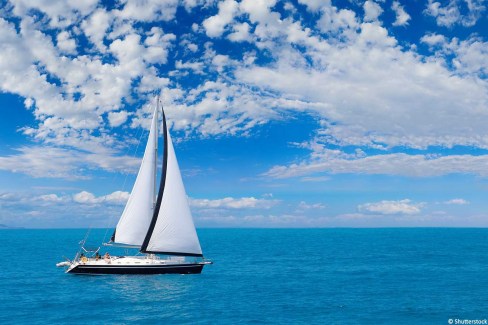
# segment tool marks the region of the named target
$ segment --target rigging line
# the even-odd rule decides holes
[[[135,158],[140,146],[142,139],[146,132],[145,128],[141,128],[140,134],[137,145],[134,150],[132,157]],[[110,229],[111,230],[112,229],[111,225],[113,224],[113,219],[114,221],[115,214],[112,214],[112,215],[108,220],[105,233],[103,239],[102,243],[106,242],[107,235]],[[122,191],[126,190],[125,189],[129,173],[127,170],[124,174],[124,180],[122,186]],[[125,152],[126,157],[131,149],[131,146],[128,146]],[[114,174],[112,181],[115,181],[116,175]]]

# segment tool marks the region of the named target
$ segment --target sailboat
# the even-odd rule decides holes
[[[193,221],[177,160],[167,125],[164,110],[162,110],[164,145],[161,180],[157,191],[157,167],[159,108],[159,96],[153,116],[147,143],[139,171],[128,200],[110,241],[103,245],[139,249],[139,253],[134,256],[111,256],[107,253],[103,257],[98,254],[100,248],[91,250],[84,247],[86,237],[82,242],[81,250],[77,254],[74,259],[56,264],[67,267],[66,273],[83,274],[164,274],[168,273],[187,274],[201,273],[204,266],[213,263],[204,258]]]

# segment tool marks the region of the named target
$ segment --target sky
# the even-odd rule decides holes
[[[0,223],[2,227],[55,228],[113,227],[121,214],[133,184],[144,149],[156,95],[160,92],[196,227],[488,227],[488,3],[483,0],[364,0],[241,0],[124,0],[98,1],[0,0],[0,186]]]

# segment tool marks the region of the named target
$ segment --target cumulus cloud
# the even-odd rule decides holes
[[[164,1],[154,0],[147,0],[143,1],[137,0],[124,0],[123,2],[124,6],[119,10],[114,10],[114,14],[119,17],[125,19],[146,22],[158,21],[159,20],[168,21],[174,18],[178,5],[178,0],[168,0]]]
[[[487,137],[484,126],[488,117],[483,109],[488,104],[487,83],[477,78],[466,77],[463,70],[458,76],[437,61],[423,60],[413,52],[405,51],[397,46],[396,40],[389,35],[386,29],[375,24],[361,24],[361,32],[344,47],[335,47],[323,40],[307,37],[310,57],[316,60],[316,66],[311,67],[299,52],[288,49],[277,54],[277,64],[265,67],[239,67],[236,71],[236,77],[242,82],[281,94],[281,99],[294,99],[294,109],[317,113],[324,117],[323,134],[329,141],[341,146],[356,145],[392,147],[405,146],[416,148],[425,148],[430,145],[447,146],[459,145],[488,147]],[[476,68],[480,56],[475,54],[481,51],[477,50],[467,65]],[[470,93],[469,99],[462,94]],[[427,121],[438,121],[435,125]],[[471,102],[467,106],[465,100]]]
[[[298,0],[299,3],[304,4],[305,4],[310,11],[316,11],[321,8],[324,4],[324,1],[320,0]]]
[[[245,22],[241,24],[237,24],[233,26],[233,32],[227,36],[229,39],[235,42],[248,41],[250,40],[250,33],[249,35],[250,29],[250,25],[246,22]]]
[[[57,35],[57,45],[59,49],[63,52],[68,53],[75,53],[76,51],[76,43],[75,41],[66,30]]]
[[[212,200],[208,199],[190,199],[190,206],[197,208],[219,208],[242,209],[255,209],[257,208],[268,209],[274,206],[280,202],[279,200],[263,199],[259,199],[252,197],[235,198],[229,197],[221,199],[216,199]]]
[[[96,204],[103,203],[122,204],[126,203],[131,193],[121,191],[117,191],[107,195],[97,197],[92,193],[86,191],[82,191],[73,195],[73,201],[77,203],[84,204]]]
[[[0,193],[0,206],[2,213],[0,216],[0,222],[10,226],[44,228],[57,227],[65,227],[69,228],[80,227],[114,227],[118,216],[122,213],[123,206],[128,198],[129,193],[121,191],[116,191],[112,193],[98,197],[91,193],[86,191],[82,191],[72,195],[66,193],[60,194],[51,193],[43,194],[27,192],[12,192]]]
[[[18,16],[26,16],[31,12],[36,10],[40,13],[46,16],[48,23],[50,27],[60,28],[67,27],[80,20],[84,16],[88,15],[97,7],[98,1],[94,0],[78,1],[62,0],[53,2],[22,0],[14,0],[9,2],[13,5],[13,13]]]
[[[442,45],[446,43],[446,37],[442,35],[436,34],[429,34],[422,36],[421,41],[421,42],[427,44],[432,47],[435,46]]]
[[[362,23],[353,10],[337,8],[328,2],[300,1],[317,14],[316,29],[303,26],[302,21],[294,16],[284,17],[275,10],[276,1],[226,1],[218,3],[218,14],[202,20],[205,31],[210,37],[219,37],[228,29],[228,39],[234,42],[245,41],[253,43],[256,50],[242,53],[242,57],[230,57],[212,49],[212,44],[203,40],[189,43],[193,52],[205,48],[205,54],[199,59],[176,55],[175,70],[168,74],[176,79],[196,73],[210,77],[191,91],[158,75],[156,66],[165,64],[177,36],[165,33],[161,27],[153,27],[148,31],[134,28],[135,24],[174,18],[178,1],[165,2],[149,1],[143,5],[136,1],[125,1],[115,10],[89,5],[74,8],[84,15],[74,15],[72,21],[78,28],[60,33],[59,40],[73,41],[77,33],[82,33],[94,46],[93,53],[79,53],[73,57],[66,57],[52,42],[47,30],[28,16],[30,6],[20,1],[14,12],[22,16],[21,32],[17,32],[14,25],[4,20],[2,44],[7,48],[1,55],[10,63],[3,68],[2,89],[33,99],[40,127],[47,127],[45,121],[57,121],[73,128],[94,130],[101,127],[115,127],[119,124],[114,118],[102,119],[102,113],[115,117],[126,102],[166,86],[165,92],[181,94],[166,102],[170,118],[184,118],[173,125],[180,128],[186,123],[186,129],[204,135],[227,133],[232,135],[245,134],[254,127],[282,117],[290,109],[318,114],[331,123],[326,127],[329,136],[340,145],[357,145],[383,143],[387,146],[466,145],[485,137],[473,137],[486,122],[479,109],[487,104],[486,83],[466,76],[466,73],[486,73],[483,58],[486,45],[482,42],[460,45],[453,66],[459,67],[456,75],[440,62],[419,56],[415,51],[401,48],[398,43],[378,21],[383,10],[378,2],[370,1],[364,3],[365,16]],[[255,51],[269,52],[271,64],[257,66],[252,63],[261,54]],[[398,25],[408,23],[402,6],[394,2]],[[432,127],[425,123],[433,117],[442,119]],[[467,105],[462,99],[468,88],[471,95]],[[29,75],[28,82],[19,82],[17,75]],[[58,9],[46,9],[52,17],[59,16]],[[67,43],[64,50],[73,49],[72,43]],[[59,79],[61,86],[47,80]],[[186,3],[187,10],[198,5]],[[20,58],[8,53],[22,53]],[[223,112],[225,105],[233,107]],[[215,61],[226,56],[226,61]],[[473,2],[472,9],[480,7]],[[408,119],[396,117],[409,115]],[[463,118],[455,118],[462,113]]]
[[[468,27],[475,25],[478,20],[486,10],[483,0],[462,1],[460,0],[450,0],[444,5],[441,3],[433,0],[429,0],[426,8],[424,12],[428,15],[433,16],[439,26],[451,27],[458,24]]]
[[[128,112],[126,111],[121,111],[119,112],[109,112],[108,116],[109,122],[112,127],[117,127],[125,123],[127,119],[128,115]]]
[[[82,21],[81,26],[85,34],[91,42],[93,44],[101,51],[105,51],[106,47],[104,43],[104,40],[106,36],[106,32],[112,23],[112,19],[109,13],[103,8],[99,8],[92,13],[88,18]]]
[[[406,12],[403,6],[397,1],[393,1],[392,6],[392,8],[396,15],[396,19],[394,23],[393,22],[393,26],[403,26],[408,25],[408,21],[411,19],[410,15]]]
[[[17,148],[17,153],[0,158],[0,169],[26,173],[36,177],[81,177],[80,168],[111,170],[129,169],[133,161],[120,156],[120,150],[102,148],[123,148],[128,137],[115,135],[112,129],[124,125],[131,116],[127,128],[148,127],[147,98],[163,87],[163,103],[172,129],[183,133],[205,137],[219,135],[248,136],[255,127],[304,113],[320,123],[315,132],[316,147],[357,147],[385,152],[352,157],[328,154],[313,148],[310,155],[291,164],[282,163],[270,169],[265,175],[278,178],[301,176],[303,181],[322,180],[324,176],[313,173],[359,173],[424,176],[464,173],[484,175],[485,155],[454,155],[432,156],[424,152],[417,154],[397,153],[405,148],[425,150],[434,146],[448,148],[458,146],[488,149],[487,74],[487,43],[480,35],[462,39],[436,34],[423,35],[422,41],[431,51],[429,55],[397,40],[381,20],[385,2],[366,1],[358,11],[334,6],[330,1],[300,0],[300,7],[315,13],[309,22],[294,13],[293,3],[288,3],[285,10],[279,10],[275,0],[206,2],[200,12],[212,14],[202,17],[184,36],[166,32],[164,24],[177,16],[178,1],[123,1],[113,10],[91,1],[80,3],[61,1],[49,5],[45,2],[18,0],[5,10],[9,13],[0,19],[0,90],[24,97],[25,106],[31,109],[38,124],[23,128],[23,133],[47,148],[34,153],[32,148]],[[485,10],[481,1],[463,2],[452,0],[444,5],[429,0],[425,14],[434,16],[442,26],[453,26],[453,20],[460,17],[463,26],[470,26]],[[409,16],[397,0],[391,5],[396,15],[395,26],[407,26]],[[242,51],[224,51],[225,45],[247,41]],[[182,5],[190,11],[203,2],[185,1]],[[177,40],[189,50],[183,50],[174,45]],[[80,40],[91,44],[81,50]],[[219,46],[212,42],[224,35]],[[38,19],[33,12],[40,12],[44,19]],[[56,168],[48,166],[56,161]]]
[[[238,3],[233,0],[226,0],[219,3],[219,11],[217,15],[208,18],[204,20],[203,25],[205,27],[207,35],[210,37],[218,37],[222,35],[226,26],[234,20],[234,16],[238,9]]]
[[[373,1],[370,0],[366,0],[363,6],[364,10],[364,21],[370,22],[372,21],[376,21],[381,14],[382,14],[383,10],[379,4]]]
[[[383,201],[371,203],[366,203],[358,206],[358,211],[363,212],[384,215],[390,215],[405,214],[409,215],[421,213],[421,209],[424,205],[424,203],[414,203],[407,199],[403,199],[405,200],[391,201],[383,200]]]

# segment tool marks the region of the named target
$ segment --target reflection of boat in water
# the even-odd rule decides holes
[[[158,103],[154,112],[150,132],[143,159],[129,199],[114,232],[110,242],[104,245],[139,249],[140,253],[135,256],[107,256],[103,258],[98,255],[99,248],[91,250],[84,247],[85,240],[82,241],[82,250],[78,253],[73,261],[60,262],[56,266],[68,266],[66,273],[87,274],[153,274],[176,273],[184,274],[201,273],[203,266],[212,263],[204,259],[192,218],[178,164],[164,114],[163,119],[164,149],[160,187],[156,198],[156,188],[158,137]]]

